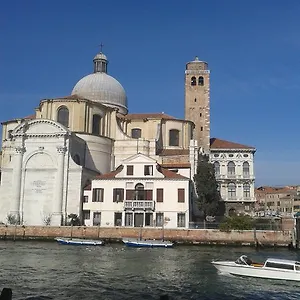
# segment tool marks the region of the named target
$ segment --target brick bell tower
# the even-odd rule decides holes
[[[185,77],[185,119],[194,122],[195,126],[194,133],[193,137],[198,141],[198,146],[203,148],[205,153],[209,153],[210,145],[210,76],[210,72],[208,69],[208,65],[205,61],[200,61],[197,56],[194,61],[189,62],[186,64]]]

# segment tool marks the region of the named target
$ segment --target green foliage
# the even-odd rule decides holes
[[[80,219],[77,214],[72,214],[74,213],[68,215],[69,220],[70,219],[68,223],[68,225],[79,226],[81,225],[81,223]]]
[[[52,215],[50,214],[46,215],[45,215],[43,219],[43,221],[46,226],[50,226],[51,224]]]
[[[214,165],[210,163],[207,155],[199,154],[197,172],[194,177],[195,187],[196,185],[197,198],[195,199],[199,210],[203,212],[204,218],[207,216],[223,216],[225,212],[225,206],[224,202],[221,198],[220,194],[218,190],[218,185],[215,176],[215,172]]]
[[[254,225],[254,220],[249,216],[230,216],[232,217],[228,217],[220,224],[219,228],[221,231],[240,230],[249,230],[253,229]]]
[[[7,223],[11,225],[19,225],[20,223],[19,217],[16,215],[12,214],[8,214],[7,217]]]

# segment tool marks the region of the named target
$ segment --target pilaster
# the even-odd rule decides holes
[[[63,146],[59,146],[57,147],[58,159],[58,165],[56,177],[56,182],[54,194],[54,201],[53,199],[54,204],[52,217],[51,221],[51,225],[53,225],[60,226],[62,221],[62,204],[63,200],[64,180],[64,164],[66,149],[67,148]]]
[[[20,204],[21,186],[22,170],[23,156],[25,152],[26,151],[24,147],[20,146],[19,146],[15,148],[14,164],[13,175],[13,181],[12,190],[13,192],[11,204],[11,210],[10,214],[15,217],[18,221],[19,223],[20,217]]]

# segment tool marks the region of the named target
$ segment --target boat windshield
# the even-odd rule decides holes
[[[252,263],[251,259],[250,259],[245,255],[243,255],[237,259],[235,263],[237,264],[244,265],[251,265]]]

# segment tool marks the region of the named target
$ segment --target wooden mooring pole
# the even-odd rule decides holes
[[[0,300],[12,300],[12,289],[10,288],[3,288],[0,296]]]

